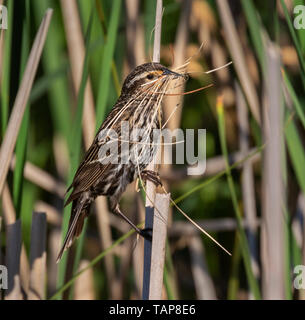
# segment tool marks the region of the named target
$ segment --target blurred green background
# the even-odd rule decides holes
[[[305,148],[304,143],[305,31],[293,28],[293,7],[305,3],[301,0],[279,1],[253,1],[163,0],[161,63],[173,69],[191,59],[187,69],[191,76],[184,90],[189,91],[213,83],[214,87],[190,95],[167,98],[164,104],[166,116],[178,102],[180,107],[169,128],[206,128],[207,172],[201,176],[186,176],[184,164],[160,169],[161,175],[174,200],[181,199],[178,204],[187,214],[204,227],[226,248],[232,253],[232,258],[194,229],[174,207],[169,224],[164,280],[164,299],[241,299],[264,298],[303,299],[304,291],[293,288],[294,266],[305,262],[304,237]],[[50,298],[79,270],[114,243],[114,249],[85,272],[80,275],[69,289],[53,298],[78,299],[137,299],[141,297],[141,280],[142,242],[133,235],[124,240],[120,238],[129,230],[119,218],[100,210],[107,205],[105,199],[92,210],[85,232],[59,265],[55,265],[55,258],[60,245],[62,228],[66,230],[71,207],[63,208],[65,187],[70,184],[76,169],[95,132],[117,99],[125,76],[138,64],[151,61],[156,2],[151,0],[94,0],[86,1],[8,0],[1,3],[8,7],[8,30],[1,30],[0,54],[1,86],[1,124],[0,141],[4,138],[10,115],[35,35],[47,8],[54,10],[42,56],[15,147],[14,160],[7,178],[8,193],[14,206],[10,210],[2,197],[1,255],[4,263],[8,251],[6,234],[9,216],[21,220],[23,241],[28,259],[31,249],[32,212],[45,212],[47,216],[45,298]],[[277,158],[269,143],[274,137],[268,112],[275,104],[278,108],[280,137],[281,173],[268,181],[271,168],[265,163]],[[131,185],[122,201],[123,210],[137,223],[143,221],[144,198]],[[280,287],[273,292],[269,287],[268,252],[278,252],[282,266],[274,273],[282,275],[278,280]],[[275,46],[280,61],[273,70],[272,50]],[[204,72],[224,65],[233,60],[232,65],[210,74]],[[280,212],[267,212],[277,201],[281,203]],[[276,187],[281,184],[282,197],[277,197]],[[276,246],[271,242],[278,237],[284,241]],[[27,289],[23,288],[23,298],[27,298]],[[267,231],[263,240],[262,225]],[[266,196],[271,204],[266,204]]]

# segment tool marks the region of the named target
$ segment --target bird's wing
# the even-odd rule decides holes
[[[69,204],[72,201],[78,197],[82,192],[87,191],[99,180],[102,179],[106,171],[107,173],[109,168],[112,164],[110,163],[106,164],[102,164],[98,159],[98,154],[99,146],[97,143],[93,143],[91,147],[88,150],[83,161],[80,165],[75,175],[72,183],[68,190],[73,188],[73,190],[66,202],[65,205]]]
[[[115,117],[117,122],[121,121],[125,117],[124,113],[117,117],[116,116],[122,107],[122,103],[120,99],[119,99],[116,104],[110,112],[103,123],[98,131],[94,140],[92,144],[85,154],[84,158],[79,167],[75,175],[72,183],[67,192],[73,187],[73,191],[67,200],[65,206],[78,197],[82,192],[87,191],[99,180],[103,178],[103,177],[113,165],[112,163],[102,164],[99,160],[98,153],[102,145],[99,139],[99,134],[102,130],[112,126],[110,124]]]

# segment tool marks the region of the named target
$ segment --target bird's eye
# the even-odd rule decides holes
[[[148,74],[147,77],[147,79],[152,80],[154,77],[154,75],[152,74]]]

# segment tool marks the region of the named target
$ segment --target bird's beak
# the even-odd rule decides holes
[[[171,75],[177,77],[175,78],[179,77],[183,77],[184,79],[184,75],[182,74],[177,73],[168,69],[166,69],[163,71],[163,75],[169,76]]]

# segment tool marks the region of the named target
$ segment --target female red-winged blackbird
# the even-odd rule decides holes
[[[135,180],[140,173],[142,180],[150,180],[157,185],[161,183],[155,172],[143,169],[152,161],[156,149],[155,144],[151,143],[153,130],[160,129],[161,118],[161,101],[169,86],[172,81],[181,77],[186,79],[185,75],[173,72],[158,63],[147,63],[137,67],[129,74],[124,82],[121,94],[116,103],[101,126],[91,146],[87,151],[75,175],[72,183],[68,190],[73,189],[65,204],[72,202],[72,210],[67,234],[57,259],[59,261],[65,249],[71,246],[74,239],[80,235],[83,227],[84,219],[88,216],[90,205],[98,195],[108,196],[110,201],[110,210],[114,213],[118,214],[126,221],[141,235],[147,239],[151,239],[151,230],[139,229],[120,211],[119,201],[128,184]],[[129,143],[127,152],[121,152],[125,142]],[[115,143],[117,147],[116,152],[110,152]],[[138,129],[141,134],[136,134],[138,139],[134,139],[135,133]],[[126,133],[126,124],[131,132]]]

